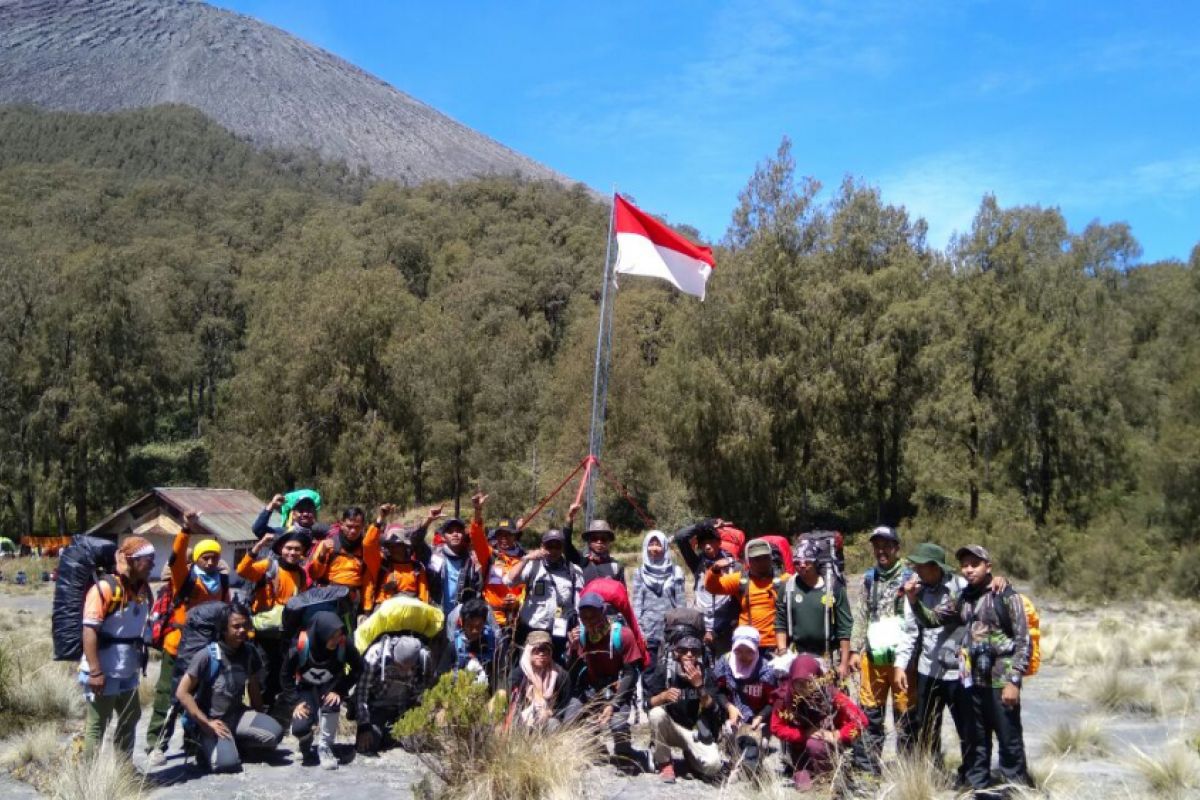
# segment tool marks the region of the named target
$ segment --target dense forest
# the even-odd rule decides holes
[[[487,489],[498,514],[525,511],[584,456],[607,209],[588,189],[502,178],[405,187],[300,153],[258,151],[188,108],[165,107],[100,117],[0,108],[0,535],[78,531],[150,485],[192,484],[246,487],[263,496],[298,485],[317,485],[332,503],[425,503]],[[1188,261],[1146,264],[1127,224],[1096,222],[1072,232],[1056,208],[1006,207],[984,194],[971,227],[941,252],[925,242],[925,224],[854,179],[828,190],[798,174],[786,140],[748,179],[717,252],[718,266],[703,304],[650,280],[625,279],[618,290],[605,461],[665,529],[697,516],[720,515],[754,533],[831,526],[854,533],[882,521],[901,524],[912,538],[985,541],[1006,572],[1062,588],[1108,594],[1160,587],[1200,592],[1200,246]],[[600,508],[625,528],[641,523],[617,495],[603,495]]]

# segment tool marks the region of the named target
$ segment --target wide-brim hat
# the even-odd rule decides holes
[[[915,565],[924,564],[934,564],[948,572],[954,572],[955,568],[948,563],[945,549],[936,544],[925,542],[917,545],[906,558],[908,562]]]
[[[277,555],[281,554],[283,546],[289,542],[296,541],[300,543],[303,551],[306,553],[311,549],[312,543],[312,537],[310,533],[306,531],[293,529],[280,534],[275,538],[271,544],[271,548]]]
[[[587,540],[600,536],[609,540],[615,539],[615,534],[607,522],[601,519],[596,519],[588,526],[584,534],[584,539]]]

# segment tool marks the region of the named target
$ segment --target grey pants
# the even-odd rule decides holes
[[[323,705],[321,699],[326,690],[309,689],[299,691],[300,701],[308,705],[310,713],[306,719],[300,720],[293,718],[291,724],[292,734],[302,741],[312,736],[314,725],[319,724],[319,745],[333,747],[340,719],[341,703]]]
[[[270,752],[276,748],[283,736],[283,730],[277,721],[265,714],[250,710],[244,710],[239,716],[226,721],[234,735],[234,739],[223,739],[206,732],[201,734],[201,748],[211,771],[216,772],[237,771],[241,766],[241,752]]]

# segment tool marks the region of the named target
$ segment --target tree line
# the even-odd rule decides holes
[[[318,485],[333,503],[425,503],[488,489],[499,512],[520,514],[566,475],[585,453],[607,206],[586,189],[495,176],[455,185],[402,186],[302,153],[257,150],[187,107],[164,107],[112,115],[80,115],[0,108],[0,480],[0,534],[79,531],[150,485],[182,484],[242,486],[265,496],[292,486]],[[664,528],[716,513],[755,533],[831,526],[851,533],[881,522],[902,524],[916,538],[985,540],[1015,575],[1102,592],[1170,585],[1184,592],[1200,588],[1196,527],[1200,509],[1200,247],[1188,260],[1146,264],[1127,224],[1094,222],[1073,232],[1057,208],[1005,207],[986,194],[971,225],[942,251],[926,243],[926,224],[851,178],[829,191],[798,175],[786,141],[749,178],[731,217],[703,305],[650,281],[626,279],[617,294],[605,462]],[[636,530],[642,523],[618,496],[605,493],[600,506],[612,521]],[[1131,587],[1126,572],[1136,562],[1142,577]]]

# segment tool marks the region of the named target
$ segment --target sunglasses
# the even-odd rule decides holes
[[[531,652],[535,654],[542,653],[550,653],[552,650],[551,646],[547,645],[540,645],[532,648]]]
[[[686,655],[699,656],[702,651],[697,648],[677,648],[676,653],[680,655]]]

